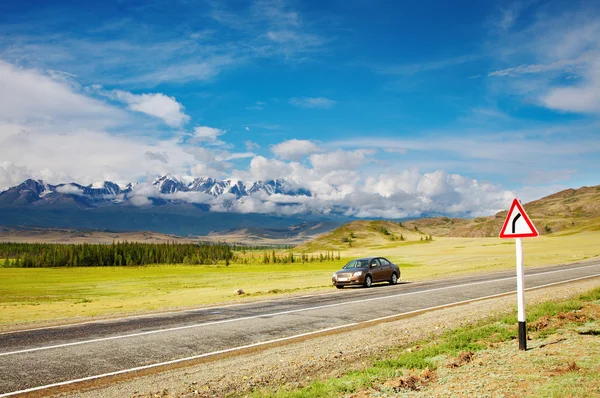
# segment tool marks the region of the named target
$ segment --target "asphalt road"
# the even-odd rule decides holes
[[[348,288],[330,293],[176,312],[165,314],[127,318],[0,334],[0,397],[45,386],[149,367],[162,363],[207,356],[213,353],[333,328],[337,328],[401,314],[516,291],[515,271],[511,271],[425,282],[375,286],[369,289]],[[530,288],[600,275],[600,261],[577,264],[526,269],[525,287]]]

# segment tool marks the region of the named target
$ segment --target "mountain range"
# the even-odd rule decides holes
[[[228,212],[225,204],[245,198],[258,196],[285,195],[291,199],[277,206],[288,206],[294,204],[293,198],[312,197],[311,192],[281,179],[277,180],[257,181],[247,185],[240,181],[230,180],[219,180],[208,177],[201,177],[186,182],[169,175],[158,177],[152,184],[128,184],[124,186],[108,181],[99,184],[83,185],[74,182],[52,185],[40,180],[29,179],[0,193],[0,225],[6,226],[52,228],[76,228],[100,230],[127,231],[147,230],[182,236],[221,233],[242,228],[264,229],[267,235],[270,229],[279,230],[301,225],[308,229],[313,225],[339,225],[349,219],[339,213],[323,214],[306,214],[286,217],[270,214]],[[221,207],[219,212],[210,210],[218,201]]]
[[[79,207],[95,207],[110,204],[127,204],[134,195],[137,184],[128,184],[122,187],[112,181],[104,181],[103,183],[84,186],[74,182],[65,184],[52,185],[39,180],[29,179],[20,184],[0,193],[0,207],[31,205],[42,206],[64,204],[73,204]],[[280,179],[254,182],[248,186],[241,181],[229,180],[219,180],[208,177],[200,177],[186,183],[170,175],[165,175],[155,180],[151,185],[157,190],[150,192],[149,197],[158,203],[176,203],[184,201],[179,197],[170,199],[168,195],[180,192],[199,192],[216,198],[228,194],[238,199],[254,194],[261,193],[268,195],[278,194],[292,196],[312,196],[310,192],[303,188],[295,188],[285,180]]]

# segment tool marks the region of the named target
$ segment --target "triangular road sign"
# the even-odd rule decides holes
[[[514,199],[503,226],[500,234],[500,238],[515,238],[536,237],[540,235],[523,208],[518,200],[519,199]]]

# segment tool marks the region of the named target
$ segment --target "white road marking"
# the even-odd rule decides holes
[[[363,298],[356,300],[318,306],[258,315],[236,318],[168,328],[128,334],[93,339],[40,347],[26,349],[0,353],[0,357],[46,350],[114,340],[169,332],[209,326],[267,317],[277,316],[322,309],[348,305],[353,303],[383,300],[388,300],[394,298],[451,289],[483,284],[514,279],[516,277],[505,277],[496,279],[449,286],[393,295],[368,298]],[[558,270],[535,274],[530,276],[570,271],[571,269],[565,270]],[[599,265],[590,265],[592,266],[580,267],[578,269],[586,268]]]
[[[57,387],[123,374],[164,366],[222,354],[276,343],[328,332],[331,331],[382,321],[396,317],[404,316],[443,308],[478,301],[509,295],[515,293],[516,289],[512,291],[446,304],[397,314],[356,323],[351,323],[343,325],[319,330],[273,340],[211,352],[164,362],[116,371],[108,373],[70,380],[8,393],[0,394],[0,398],[38,391],[50,388]],[[552,283],[529,288],[524,290],[534,290],[552,286],[600,276],[600,274],[586,276]]]

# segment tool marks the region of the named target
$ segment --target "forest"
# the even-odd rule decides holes
[[[217,243],[202,243],[198,244],[182,243],[143,243],[113,242],[113,244],[54,244],[32,243],[0,243],[0,260],[3,266],[31,268],[40,267],[69,267],[92,266],[137,266],[153,264],[216,264],[221,261],[228,265],[233,256],[233,252],[227,244]]]

